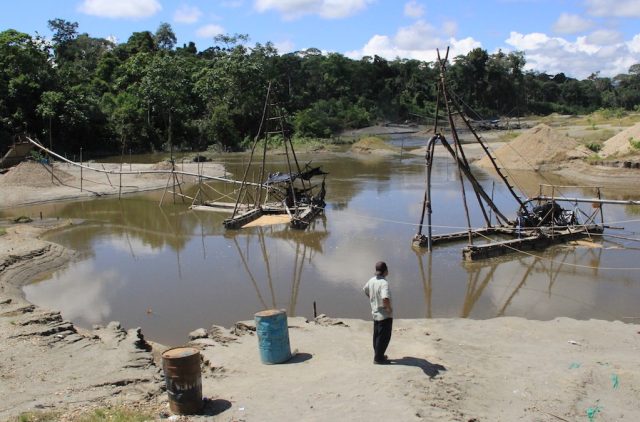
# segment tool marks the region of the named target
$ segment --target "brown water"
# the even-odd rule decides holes
[[[422,157],[359,158],[318,154],[301,158],[329,170],[326,214],[304,233],[281,226],[225,231],[221,224],[226,214],[189,211],[183,203],[158,205],[161,193],[44,205],[12,210],[10,214],[84,219],[86,223],[49,235],[48,239],[79,251],[78,259],[49,278],[25,287],[27,299],[41,306],[62,311],[64,317],[86,327],[118,320],[127,328],[140,326],[147,337],[171,346],[185,343],[189,330],[214,324],[228,326],[239,320],[252,319],[255,312],[271,307],[284,308],[292,315],[312,317],[314,301],[319,312],[335,317],[370,318],[369,304],[360,289],[373,272],[375,261],[387,260],[396,318],[466,317],[480,319],[511,315],[544,320],[560,317],[636,321],[640,292],[638,242],[615,238],[596,238],[598,248],[560,246],[528,255],[516,254],[472,264],[461,261],[463,242],[436,249],[432,254],[415,252],[409,243],[416,232],[424,189],[424,167]],[[437,161],[434,171],[434,233],[441,233],[463,229],[466,225],[456,168],[445,159]],[[614,235],[640,238],[640,218],[632,207],[612,206],[604,208],[607,219],[626,229],[606,232]],[[516,208],[501,186],[496,184],[494,196],[504,212],[513,218]],[[231,155],[221,160],[238,175],[246,157]],[[494,178],[480,174],[481,183],[491,192]],[[473,224],[481,227],[480,212],[472,206]],[[585,191],[564,190],[566,195],[591,196]],[[270,166],[275,168],[283,159],[276,156]],[[538,175],[527,175],[529,184]]]

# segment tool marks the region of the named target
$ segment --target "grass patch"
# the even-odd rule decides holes
[[[155,416],[152,412],[121,408],[106,408],[104,409],[97,409],[86,415],[80,416],[76,422],[143,422],[155,420]]]
[[[588,163],[592,164],[604,160],[596,153],[595,153],[586,158],[587,163]]]
[[[119,406],[118,407],[97,409],[80,414],[70,419],[67,415],[66,419],[75,422],[143,422],[152,421],[157,419],[157,414],[149,410],[140,410]],[[52,422],[59,421],[63,414],[58,411],[35,411],[23,413],[16,418],[10,420],[10,422]]]
[[[582,137],[582,141],[586,144],[593,143],[601,143],[609,139],[615,135],[616,131],[609,129],[600,129],[594,132]]]
[[[498,140],[502,142],[508,142],[516,138],[520,135],[520,133],[511,131],[506,132],[502,133],[498,136]]]
[[[1,227],[0,228],[0,236],[2,236],[6,234],[6,229]]]
[[[54,422],[59,420],[60,416],[60,412],[50,411],[40,411],[36,412],[34,411],[32,412],[25,412],[21,414],[17,417],[12,420],[14,422]]]
[[[632,113],[622,109],[600,109],[588,115],[578,117],[571,120],[572,124],[588,126],[593,130],[598,130],[597,125],[628,126],[632,126],[639,122],[640,122],[640,114],[636,113]]]
[[[638,150],[640,150],[640,140],[637,140],[632,137],[630,139],[629,137],[629,142],[632,148]]]

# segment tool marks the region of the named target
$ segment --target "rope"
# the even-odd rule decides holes
[[[338,212],[348,215],[356,216],[359,218],[365,218],[378,221],[385,222],[402,225],[419,226],[419,223],[414,223],[405,221],[389,219],[373,216],[369,215],[357,214],[342,210]],[[439,228],[461,230],[467,230],[467,226],[435,225],[433,224],[429,227],[434,228]],[[613,224],[632,223],[640,223],[640,219],[633,220],[624,220],[608,222],[607,225]],[[515,228],[503,227],[502,230],[518,230]],[[574,227],[582,227],[585,225],[574,225]],[[635,232],[631,232],[629,233],[639,234]],[[424,227],[429,225],[423,224]]]
[[[516,252],[545,261],[556,264],[579,268],[606,270],[615,270],[640,271],[640,267],[610,267],[592,266],[577,264],[572,264],[559,261],[522,250],[509,245],[504,245],[508,248]],[[387,219],[377,217],[358,214],[358,218],[365,218],[367,219],[396,224],[412,226],[418,226],[418,224],[403,221]],[[466,230],[467,226],[455,226],[435,225],[431,225],[431,228],[441,228],[462,230]],[[483,237],[487,240],[493,240],[493,239],[479,232],[474,232],[479,236]],[[628,240],[636,241],[640,242],[640,239],[629,238]],[[627,220],[627,222],[640,222],[640,220]],[[503,229],[516,231],[516,228],[505,228]],[[602,234],[596,234],[604,237],[610,235]],[[346,214],[356,215],[352,213],[346,212]],[[595,235],[593,232],[591,235]]]

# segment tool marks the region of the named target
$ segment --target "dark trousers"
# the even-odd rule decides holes
[[[373,340],[373,346],[375,354],[373,358],[377,361],[383,361],[384,359],[385,353],[391,339],[393,319],[389,318],[381,321],[374,321]]]

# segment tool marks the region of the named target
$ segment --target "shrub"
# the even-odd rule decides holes
[[[629,143],[630,143],[633,149],[640,149],[640,140],[636,140],[632,137],[629,138]]]
[[[602,149],[602,145],[598,143],[592,142],[585,145],[590,150],[596,153],[597,153]]]

